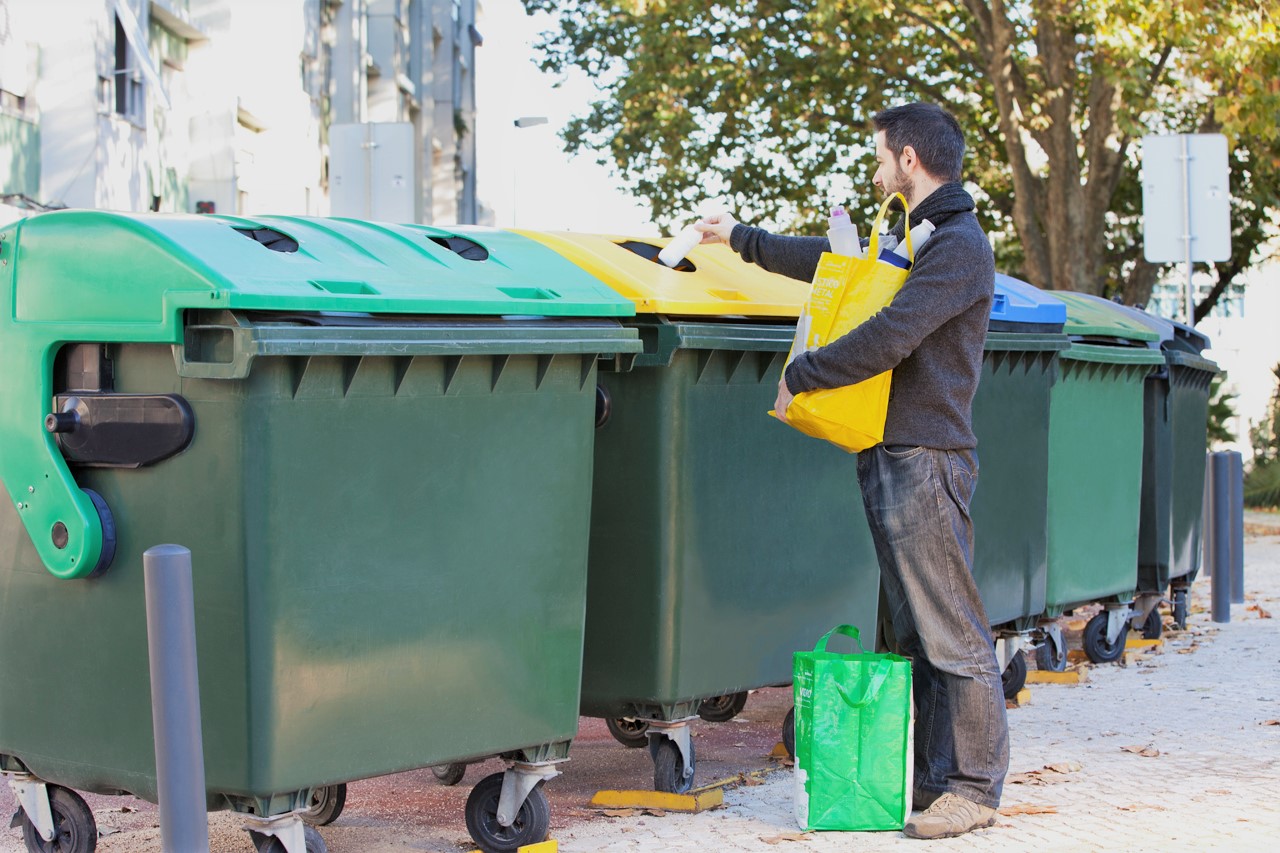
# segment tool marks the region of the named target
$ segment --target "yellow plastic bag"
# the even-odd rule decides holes
[[[866,258],[857,258],[827,253],[822,254],[814,279],[810,296],[798,321],[796,337],[787,360],[787,365],[799,355],[833,342],[874,315],[890,303],[907,278],[908,270],[878,259],[881,227],[893,197],[901,199],[907,218],[909,214],[904,197],[897,193],[884,201],[874,223]],[[805,434],[825,440],[849,452],[858,452],[883,441],[892,371],[887,371],[857,384],[802,393],[795,396],[786,413],[788,423]],[[914,261],[914,252],[908,228],[905,235],[909,261]]]

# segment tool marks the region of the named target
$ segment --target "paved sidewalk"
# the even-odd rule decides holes
[[[1169,632],[1163,650],[1125,668],[1116,665],[1092,666],[1086,683],[1074,685],[1033,684],[1030,704],[1010,711],[1012,784],[1006,784],[1003,806],[1007,811],[1043,809],[1045,813],[1002,815],[994,827],[957,838],[927,843],[926,849],[977,851],[1174,850],[1275,851],[1280,846],[1280,725],[1264,723],[1280,718],[1280,536],[1250,537],[1246,547],[1246,604],[1234,606],[1231,623],[1216,625],[1208,618],[1209,582],[1203,577],[1193,586],[1192,611],[1186,632]],[[921,849],[921,844],[898,833],[798,833],[791,811],[793,774],[781,770],[763,784],[727,791],[725,809],[694,816],[635,817],[571,828],[558,836],[563,853],[606,851],[865,851]]]
[[[1179,850],[1270,851],[1280,847],[1280,725],[1264,725],[1280,718],[1280,516],[1249,515],[1246,549],[1246,604],[1233,606],[1232,622],[1217,626],[1209,620],[1210,589],[1207,577],[1193,585],[1188,631],[1167,633],[1163,650],[1124,668],[1116,665],[1093,666],[1080,686],[1033,684],[1030,704],[1010,710],[1012,765],[1001,816],[995,826],[961,838],[922,843],[896,833],[799,833],[792,817],[792,771],[780,768],[756,785],[740,785],[725,791],[726,807],[698,815],[638,813],[608,818],[580,803],[553,812],[553,832],[562,853],[700,851],[813,851],[948,850],[987,851]],[[344,816],[322,831],[331,853],[414,851],[458,853],[472,849],[460,818],[465,789],[437,789],[427,770],[354,784]],[[101,827],[110,833],[99,840],[100,853],[159,851],[155,807],[132,798],[90,797]],[[627,766],[642,779],[649,770],[646,758],[604,741],[577,745],[576,775],[593,768],[617,787]],[[236,816],[223,812],[210,815],[212,853],[248,853],[253,849]],[[0,853],[20,853],[24,849],[18,829],[0,830]],[[772,735],[783,710],[776,700],[766,729]],[[726,728],[719,750],[744,736]],[[471,771],[471,784],[496,766]],[[768,747],[748,743],[757,757]],[[590,741],[590,729],[585,727],[579,740]]]

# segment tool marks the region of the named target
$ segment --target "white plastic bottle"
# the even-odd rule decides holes
[[[658,255],[658,259],[665,265],[672,268],[676,267],[694,247],[702,242],[702,232],[696,229],[695,224],[690,224],[681,230]]]
[[[918,253],[920,248],[937,228],[931,221],[924,219],[910,230],[910,240],[912,251]],[[893,249],[894,253],[903,258],[908,259],[907,241],[904,240]]]
[[[860,246],[857,229],[842,206],[834,206],[830,211],[828,235],[832,252],[836,254],[853,257],[864,257]]]

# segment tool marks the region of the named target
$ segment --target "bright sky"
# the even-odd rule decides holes
[[[620,181],[586,154],[571,158],[564,151],[559,135],[573,115],[584,114],[596,91],[584,74],[571,75],[560,88],[553,88],[557,77],[540,72],[534,62],[533,45],[540,31],[553,28],[550,16],[527,17],[519,0],[481,0],[482,14],[477,24],[485,43],[476,50],[477,152],[477,182],[480,201],[494,210],[497,227],[520,227],[538,230],[564,230],[652,237],[660,232],[651,221],[645,206],[620,192]],[[548,124],[520,129],[512,126],[516,117],[546,116]]]

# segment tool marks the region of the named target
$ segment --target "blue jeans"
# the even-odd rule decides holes
[[[968,508],[977,483],[978,469],[976,453],[881,444],[858,455],[859,481],[877,555],[893,630],[902,652],[913,659],[915,714],[915,787],[935,792],[951,792],[988,807],[998,807],[1009,760],[1008,731],[1001,675],[987,618],[972,573],[974,531]]]

